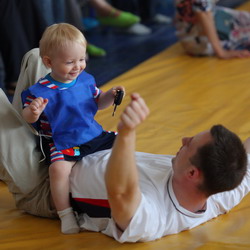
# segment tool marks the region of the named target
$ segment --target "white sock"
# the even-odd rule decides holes
[[[80,228],[76,220],[76,218],[73,211],[72,206],[61,211],[57,211],[58,214],[61,220],[61,232],[65,234],[74,234],[79,233],[80,229]]]

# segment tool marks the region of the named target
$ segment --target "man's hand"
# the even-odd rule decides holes
[[[120,121],[118,125],[118,130],[120,134],[124,131],[133,130],[140,124],[145,120],[149,113],[149,110],[146,104],[143,99],[139,94],[135,93],[134,93],[132,94],[131,95],[131,100],[130,104],[126,107],[121,116]]]

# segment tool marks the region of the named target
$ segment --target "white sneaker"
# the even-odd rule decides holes
[[[131,34],[138,35],[147,35],[151,33],[153,31],[150,28],[140,23],[136,23],[125,29],[124,28],[124,32]]]
[[[168,24],[172,23],[172,19],[170,17],[160,14],[156,14],[153,19],[154,22],[160,24]]]

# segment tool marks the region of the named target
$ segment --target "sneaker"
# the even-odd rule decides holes
[[[122,11],[117,14],[116,15],[117,10],[113,9],[112,14],[111,12],[109,16],[99,17],[97,18],[100,23],[100,24],[108,26],[125,28],[137,23],[140,22],[140,17],[137,16],[129,12],[126,12]]]
[[[151,29],[144,25],[140,23],[137,23],[133,25],[126,29],[124,29],[124,32],[131,34],[138,35],[147,35],[151,33],[152,31]]]

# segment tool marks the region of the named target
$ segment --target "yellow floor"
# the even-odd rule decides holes
[[[168,154],[174,154],[179,149],[182,136],[188,136],[209,128],[211,125],[221,123],[238,134],[243,140],[250,136],[250,59],[221,60],[214,58],[191,58],[184,54],[178,43],[107,84],[103,89],[118,85],[124,85],[127,90],[127,95],[123,103],[117,110],[115,117],[111,116],[112,108],[99,113],[97,119],[107,130],[115,130],[117,121],[121,110],[129,100],[129,93],[138,92],[144,97],[152,112],[147,120],[138,130],[138,137],[137,150],[153,153]],[[177,235],[168,236],[154,242],[131,244],[119,244],[112,239],[99,233],[82,233],[70,236],[62,235],[59,228],[59,221],[40,218],[28,215],[16,210],[13,200],[4,184],[0,181],[0,249],[128,249],[221,249],[250,249],[250,194],[245,198],[242,203],[230,212],[192,230],[183,232]],[[250,2],[242,7],[250,11]]]

